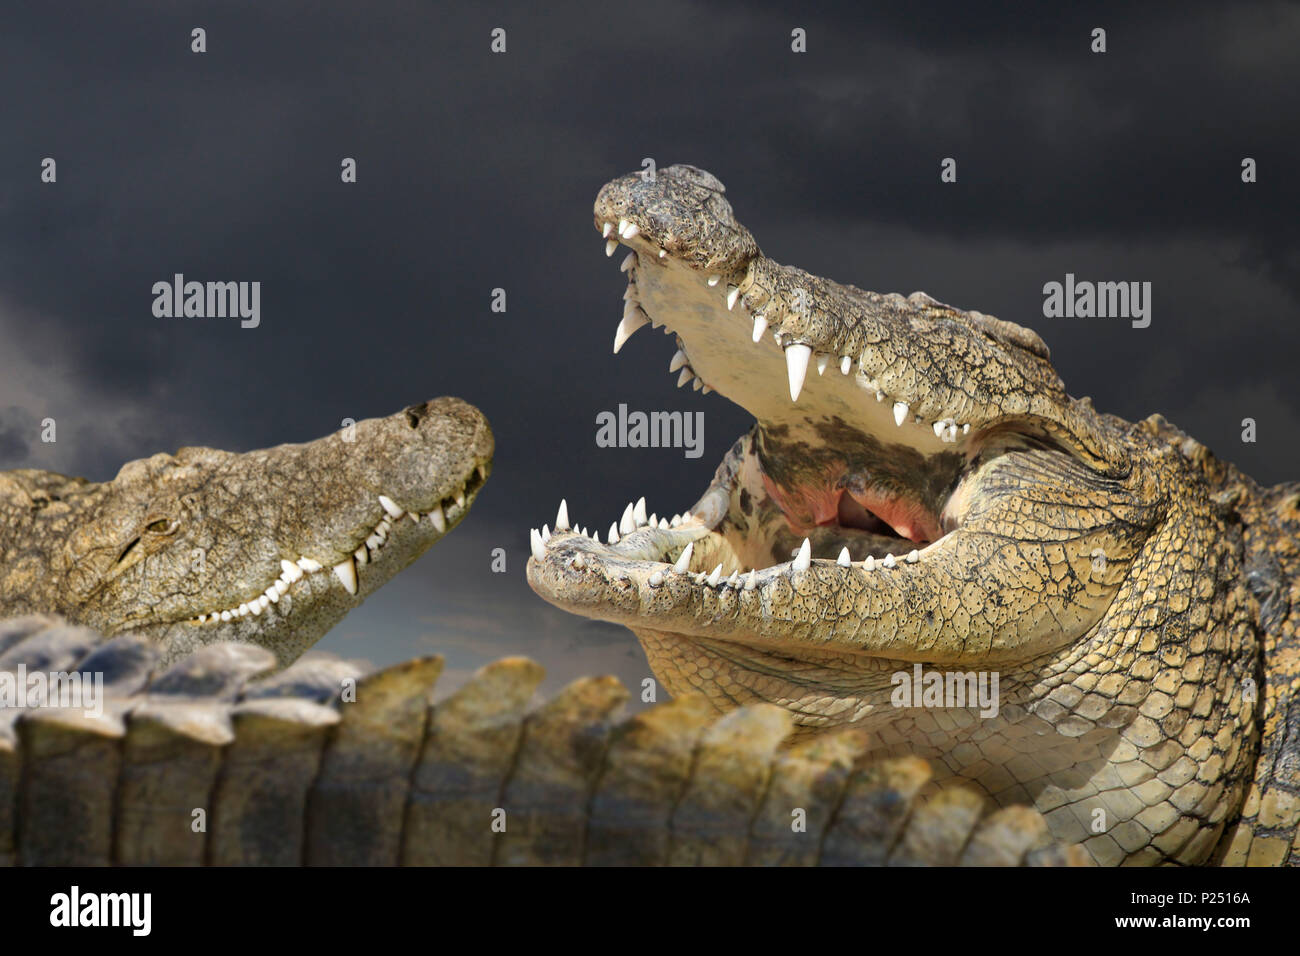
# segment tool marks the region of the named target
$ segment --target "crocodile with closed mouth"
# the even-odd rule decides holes
[[[172,662],[200,646],[220,642],[253,643],[274,651],[281,666],[293,661],[375,590],[411,563],[464,517],[489,473],[493,451],[492,432],[480,411],[459,399],[443,397],[379,419],[368,419],[317,440],[239,454],[195,446],[126,463],[111,481],[98,482],[30,469],[0,472],[0,618],[36,613],[59,614],[72,623],[92,627],[107,637],[140,633],[163,648],[162,663]]]

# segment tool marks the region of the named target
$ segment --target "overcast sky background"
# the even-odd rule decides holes
[[[504,653],[527,653],[548,666],[550,689],[581,673],[613,672],[633,683],[649,673],[631,632],[565,615],[533,596],[524,579],[529,527],[552,521],[562,495],[576,521],[604,530],[637,495],[662,514],[691,505],[747,418],[722,397],[673,388],[670,341],[645,331],[611,355],[624,281],[591,225],[591,204],[601,184],[651,158],[710,169],[769,256],[882,293],[916,291],[1037,328],[1071,392],[1132,420],[1157,410],[1265,483],[1300,478],[1300,237],[1297,190],[1300,7],[1283,3],[1090,4],[1085,12],[996,13],[962,2],[818,13],[793,3],[538,4],[496,12],[450,3],[167,3],[25,5],[6,14],[0,44],[0,468],[39,467],[106,479],[126,460],[199,443],[238,451],[319,437],[347,418],[383,415],[435,395],[457,394],[485,410],[498,438],[494,475],[466,523],[326,637],[322,648],[383,663],[434,650],[446,653],[453,679]],[[244,331],[236,320],[155,319],[151,286],[178,271],[193,279],[261,281],[262,326]],[[1114,319],[1044,319],[1042,285],[1070,272],[1082,279],[1151,281],[1153,312],[1149,329]],[[623,402],[635,409],[705,411],[704,458],[669,449],[597,449],[594,416]],[[490,573],[491,548],[509,548],[509,573]],[[340,183],[341,158],[357,158],[358,183]],[[1105,27],[1109,52],[1090,53],[1090,30]],[[40,183],[40,161],[57,159],[58,184]],[[957,159],[958,183],[940,183],[940,160]],[[58,443],[39,442],[42,418],[57,419]],[[190,53],[192,27],[207,30],[207,53]],[[1243,417],[1258,420],[1258,443],[1241,443]],[[1241,159],[1257,160],[1259,182],[1241,183]],[[792,28],[807,30],[807,54],[790,52]],[[489,51],[492,28],[507,30],[507,53]],[[493,288],[507,289],[508,312],[489,311]]]

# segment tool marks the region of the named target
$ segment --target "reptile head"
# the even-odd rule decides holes
[[[32,610],[53,610],[112,635],[139,632],[163,644],[173,659],[206,642],[235,641],[268,646],[284,664],[296,657],[397,572],[406,567],[464,517],[487,476],[493,452],[493,437],[482,414],[458,399],[440,398],[380,419],[365,420],[315,441],[238,454],[207,448],[190,448],[127,463],[111,481],[99,484],[40,472],[11,472],[5,491],[11,509],[27,515],[7,528],[16,560],[5,562],[5,593],[18,593],[29,578]]]
[[[630,505],[603,542],[573,529],[563,508],[554,528],[535,532],[527,577],[538,594],[566,610],[631,626],[669,690],[701,690],[723,706],[756,698],[782,702],[808,724],[860,717],[889,696],[888,675],[904,662],[991,664],[1025,660],[1066,646],[1098,624],[1155,518],[1156,490],[1090,403],[1069,398],[1038,335],[1015,324],[941,304],[923,294],[883,296],[773,263],[735,218],[718,179],[690,166],[672,166],[651,179],[634,173],[605,185],[595,203],[595,223],[611,253],[628,246],[626,311],[615,335],[615,352],[641,325],[665,326],[679,346],[669,368],[700,389],[717,391],[753,414],[757,423],[728,453],[708,490],[687,513],[669,519],[646,515],[644,502]]]

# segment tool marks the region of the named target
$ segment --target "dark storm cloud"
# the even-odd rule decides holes
[[[428,598],[453,578],[475,599],[442,615],[457,634],[475,603],[496,602],[524,651],[540,610],[522,579],[527,527],[551,520],[563,494],[580,522],[603,528],[641,493],[662,513],[688,506],[747,419],[721,398],[672,389],[669,342],[642,331],[617,358],[609,354],[624,282],[592,231],[590,204],[601,183],[652,158],[701,165],[723,178],[740,217],[774,258],[879,291],[927,290],[943,300],[1037,327],[1072,390],[1132,419],[1158,410],[1268,482],[1300,475],[1300,425],[1292,368],[1300,348],[1295,176],[1300,69],[1291,49],[1300,18],[1292,4],[1091,5],[1084,11],[1032,15],[963,3],[826,11],[775,3],[546,4],[505,13],[443,3],[182,5],[161,3],[33,5],[8,17],[0,42],[6,145],[0,160],[0,405],[27,410],[25,425],[0,427],[0,468],[30,464],[109,477],[124,459],[192,443],[242,449],[319,436],[347,418],[380,415],[436,394],[458,394],[482,406],[498,433],[498,467],[470,522],[412,571],[412,588],[376,600],[348,621],[353,634],[437,632]],[[1153,282],[1152,328],[1042,318],[1042,284],[1065,275]],[[705,411],[704,461],[686,461],[678,451],[597,449],[594,416],[623,402],[633,408]],[[263,324],[153,318],[151,285],[178,272],[195,279],[261,281]],[[465,563],[485,569],[493,546],[512,549],[508,574],[455,578]],[[59,420],[59,445],[41,447],[31,425],[49,413]],[[1241,418],[1259,419],[1259,444],[1239,442]],[[38,182],[42,157],[58,159],[58,185]],[[339,183],[342,157],[358,159],[358,184]],[[509,53],[489,53],[489,31],[506,27]],[[1258,159],[1260,182],[1240,182],[1241,157]],[[1108,53],[1088,52],[1092,27],[1108,30]],[[808,30],[808,54],[789,52],[792,27]],[[958,183],[939,183],[939,161],[957,159]],[[189,52],[192,27],[207,29],[208,53]],[[507,290],[507,313],[489,311],[493,289]]]
[[[24,461],[28,458],[30,447],[28,437],[36,432],[30,413],[25,409],[13,405],[0,411],[0,461]]]

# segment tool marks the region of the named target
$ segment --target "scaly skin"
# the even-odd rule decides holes
[[[683,379],[726,396],[752,413],[757,423],[733,448],[690,513],[658,522],[631,504],[604,544],[571,527],[565,506],[552,531],[534,532],[528,580],[541,597],[577,614],[625,624],[637,634],[657,676],[671,693],[701,692],[719,711],[763,701],[781,705],[805,731],[848,725],[870,734],[869,756],[909,754],[932,761],[935,788],[960,780],[1005,805],[1030,803],[1045,815],[1056,839],[1083,845],[1100,864],[1295,862],[1300,814],[1300,653],[1297,649],[1297,484],[1264,490],[1158,416],[1133,425],[1067,395],[1041,339],[1029,329],[930,299],[867,292],[772,262],[734,217],[716,177],[692,167],[674,165],[647,181],[637,173],[606,184],[595,202],[595,222],[610,246],[629,246],[627,305],[614,348],[647,322],[676,333]],[[948,673],[996,672],[1001,682],[996,716],[965,707],[894,707],[895,676],[916,666]]]
[[[793,723],[782,708],[759,703],[720,718],[701,698],[683,697],[619,722],[627,691],[613,678],[580,678],[534,712],[527,708],[544,671],[529,659],[507,658],[488,665],[445,701],[429,704],[442,659],[421,657],[366,676],[352,662],[307,657],[268,679],[275,657],[248,645],[213,644],[157,674],[158,647],[138,634],[112,639],[44,616],[0,621],[0,671],[102,673],[107,697],[100,717],[69,706],[0,710],[0,865],[209,864],[221,865],[842,864],[1085,865],[1085,853],[1052,843],[1041,815],[1022,807],[993,811],[972,791],[956,787],[922,808],[916,799],[930,772],[918,758],[889,760],[855,771],[866,737],[852,730],[778,750]]]
[[[440,398],[314,441],[239,454],[194,447],[125,464],[113,480],[99,483],[33,470],[0,472],[0,616],[53,612],[110,636],[136,634],[156,643],[170,662],[207,643],[232,641],[259,645],[273,651],[282,666],[292,661],[377,588],[412,562],[464,517],[487,475],[493,452],[492,433],[480,412],[456,398]]]

